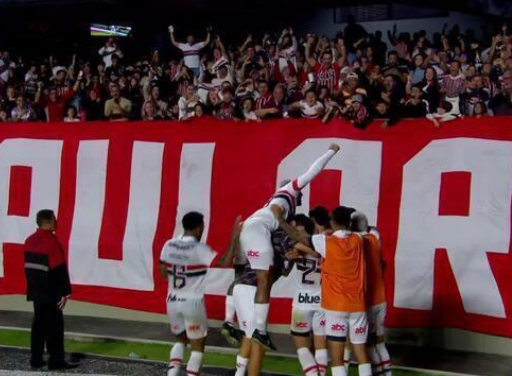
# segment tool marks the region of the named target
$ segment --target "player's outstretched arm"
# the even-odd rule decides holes
[[[295,245],[295,247],[299,253],[303,255],[307,255],[318,258],[321,258],[321,255],[310,247],[304,244],[300,243],[299,243]]]
[[[239,239],[242,227],[241,216],[238,216],[235,221],[232,232],[230,242],[226,251],[217,261],[216,266],[221,267],[229,267],[232,263],[235,257],[239,251]]]
[[[331,144],[328,151],[315,161],[310,167],[304,174],[297,178],[297,184],[299,189],[303,188],[307,185],[319,174],[320,174],[335,154],[339,152],[340,148],[338,144]]]

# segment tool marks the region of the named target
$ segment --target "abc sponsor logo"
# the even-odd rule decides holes
[[[337,332],[343,331],[347,328],[345,327],[347,326],[339,324],[335,324],[331,326],[331,330]]]
[[[250,258],[259,258],[260,256],[260,252],[251,250],[247,252],[247,257]]]
[[[359,327],[355,329],[355,333],[358,334],[365,334],[367,329],[366,327]]]
[[[302,322],[298,321],[300,322],[295,322],[295,327],[301,329],[307,329],[308,327],[308,323],[306,322]]]
[[[298,298],[298,302],[302,304],[320,304],[321,299],[320,296],[316,295],[310,295],[307,293],[299,293]]]
[[[201,329],[201,325],[197,324],[193,324],[188,326],[189,331],[199,331]]]

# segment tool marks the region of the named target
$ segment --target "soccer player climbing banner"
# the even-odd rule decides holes
[[[279,182],[298,176],[334,142],[343,150],[330,160],[326,168],[303,192],[302,213],[321,203],[331,209],[339,204],[354,207],[368,216],[369,224],[379,227],[385,260],[389,327],[444,326],[512,337],[512,257],[510,253],[512,181],[512,118],[460,119],[435,130],[427,120],[405,121],[396,127],[384,130],[376,124],[362,132],[339,120],[325,126],[314,120],[269,121],[263,125],[200,120],[191,124],[165,123],[134,123],[126,124],[96,123],[77,125],[38,124],[0,127],[0,294],[21,294],[25,293],[22,244],[33,230],[36,212],[43,208],[55,209],[59,222],[57,234],[66,251],[74,294],[72,299],[153,312],[165,312],[166,282],[158,275],[158,259],[164,242],[182,231],[179,219],[192,210],[202,212],[205,223],[203,239],[221,253],[229,239],[233,221],[239,214],[245,219],[271,197]],[[206,307],[211,318],[221,319],[224,313],[224,296],[233,277],[231,270],[212,269],[208,274]],[[269,323],[289,324],[294,280],[282,278],[273,286]]]

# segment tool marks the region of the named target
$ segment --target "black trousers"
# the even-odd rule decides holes
[[[31,338],[31,361],[35,363],[39,363],[43,361],[43,357],[45,345],[50,355],[49,363],[58,363],[64,360],[64,323],[62,311],[57,308],[57,303],[40,303],[34,302],[34,317],[32,325]]]

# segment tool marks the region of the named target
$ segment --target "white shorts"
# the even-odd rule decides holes
[[[187,338],[191,340],[201,339],[207,336],[208,324],[206,310],[203,298],[178,298],[175,296],[169,296],[167,302],[167,311],[170,323],[172,334],[179,336],[186,332]]]
[[[369,332],[379,337],[385,335],[385,329],[384,325],[387,312],[387,303],[383,303],[378,305],[373,306],[368,310]]]
[[[291,329],[290,330],[292,335],[299,336],[309,336],[312,331],[315,336],[325,336],[325,316],[324,312],[320,309],[316,310],[307,310],[299,308],[294,307],[292,311]]]
[[[248,220],[243,226],[240,236],[240,247],[250,264],[252,270],[270,270],[270,268],[273,264],[273,248],[271,238],[271,230],[260,220]]]
[[[354,344],[364,344],[367,342],[368,330],[368,321],[366,312],[334,312],[325,310],[326,330],[325,328],[327,340],[331,341],[346,342],[347,333],[350,338],[350,342]]]
[[[246,337],[251,338],[255,328],[255,319],[254,314],[255,308],[254,301],[256,293],[256,287],[242,284],[237,284],[233,290],[233,297],[238,321],[240,329],[244,331]]]

